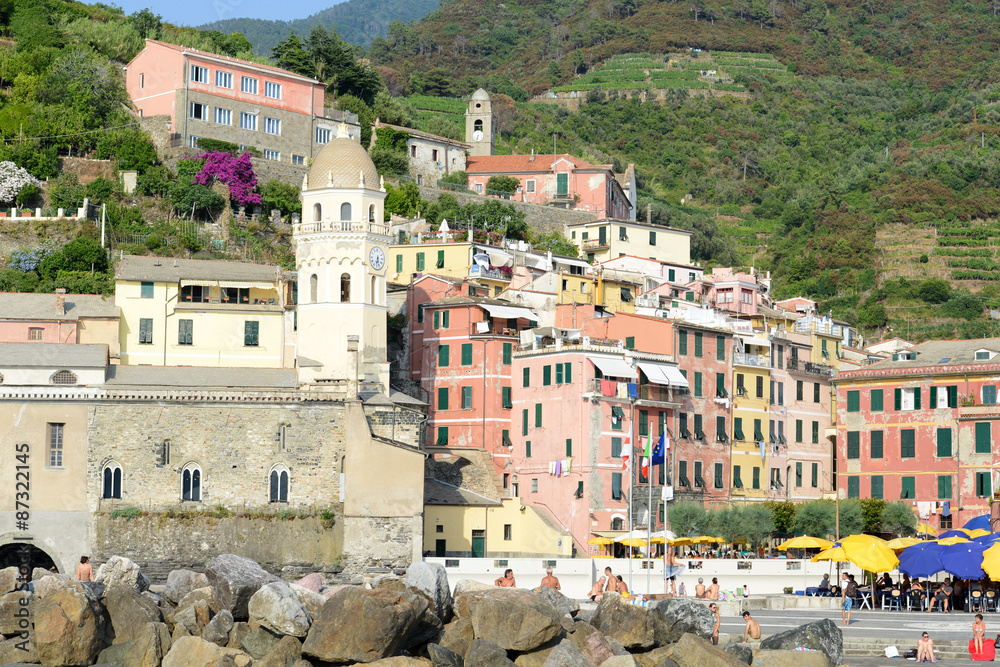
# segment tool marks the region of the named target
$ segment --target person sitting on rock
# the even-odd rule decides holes
[[[761,640],[761,630],[758,622],[750,616],[749,611],[743,611],[742,616],[746,623],[743,639],[744,642]]]
[[[515,579],[513,575],[512,569],[507,569],[504,574],[504,576],[495,580],[495,585],[499,587],[507,587],[512,588],[516,587]]]
[[[558,578],[553,575],[553,570],[550,566],[546,570],[546,576],[542,580],[540,585],[543,587],[548,587],[557,590],[561,590],[560,584]]]
[[[602,599],[607,577],[601,577],[594,585],[588,595],[591,601],[596,602],[600,601]]]
[[[629,591],[628,587],[623,580],[621,575],[617,575],[617,581],[616,588],[618,593],[619,593],[624,597],[629,597]]]
[[[698,583],[695,588],[696,598],[701,599],[705,598],[706,588],[703,582],[703,577],[698,577]]]

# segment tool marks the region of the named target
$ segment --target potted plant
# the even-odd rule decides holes
[[[783,590],[784,594],[789,595],[793,594],[793,587],[784,587]]]

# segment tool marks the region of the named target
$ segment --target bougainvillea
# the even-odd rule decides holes
[[[254,192],[257,181],[251,161],[250,153],[244,153],[238,156],[225,152],[209,152],[198,157],[204,160],[204,165],[195,177],[193,183],[208,186],[216,179],[225,184],[229,187],[231,201],[237,205],[260,204],[262,199],[260,194]]]
[[[27,170],[19,167],[14,163],[10,161],[4,161],[0,163],[0,202],[8,204],[13,203],[23,188],[29,185],[40,185],[39,181],[32,176]]]

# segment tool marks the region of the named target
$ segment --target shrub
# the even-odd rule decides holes
[[[515,193],[520,185],[520,181],[515,177],[500,175],[494,175],[489,178],[486,185],[486,189],[502,192]]]
[[[151,251],[154,251],[162,247],[162,239],[159,235],[154,233],[149,235],[146,239],[144,244],[147,249]]]
[[[223,152],[235,155],[239,152],[239,148],[238,144],[221,140],[206,138],[199,138],[196,143],[197,147],[208,152]]]
[[[458,170],[460,171],[455,171],[443,177],[438,179],[438,183],[445,183],[457,185],[468,188],[468,175],[466,171]]]
[[[37,186],[39,183],[27,170],[17,166],[14,162],[8,161],[0,162],[0,201],[7,203],[14,203],[21,190],[30,185]]]

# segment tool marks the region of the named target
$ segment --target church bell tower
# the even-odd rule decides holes
[[[471,97],[466,114],[466,142],[472,146],[469,155],[474,156],[483,156],[494,155],[495,151],[496,121],[492,111],[490,97],[484,89],[480,88]]]

